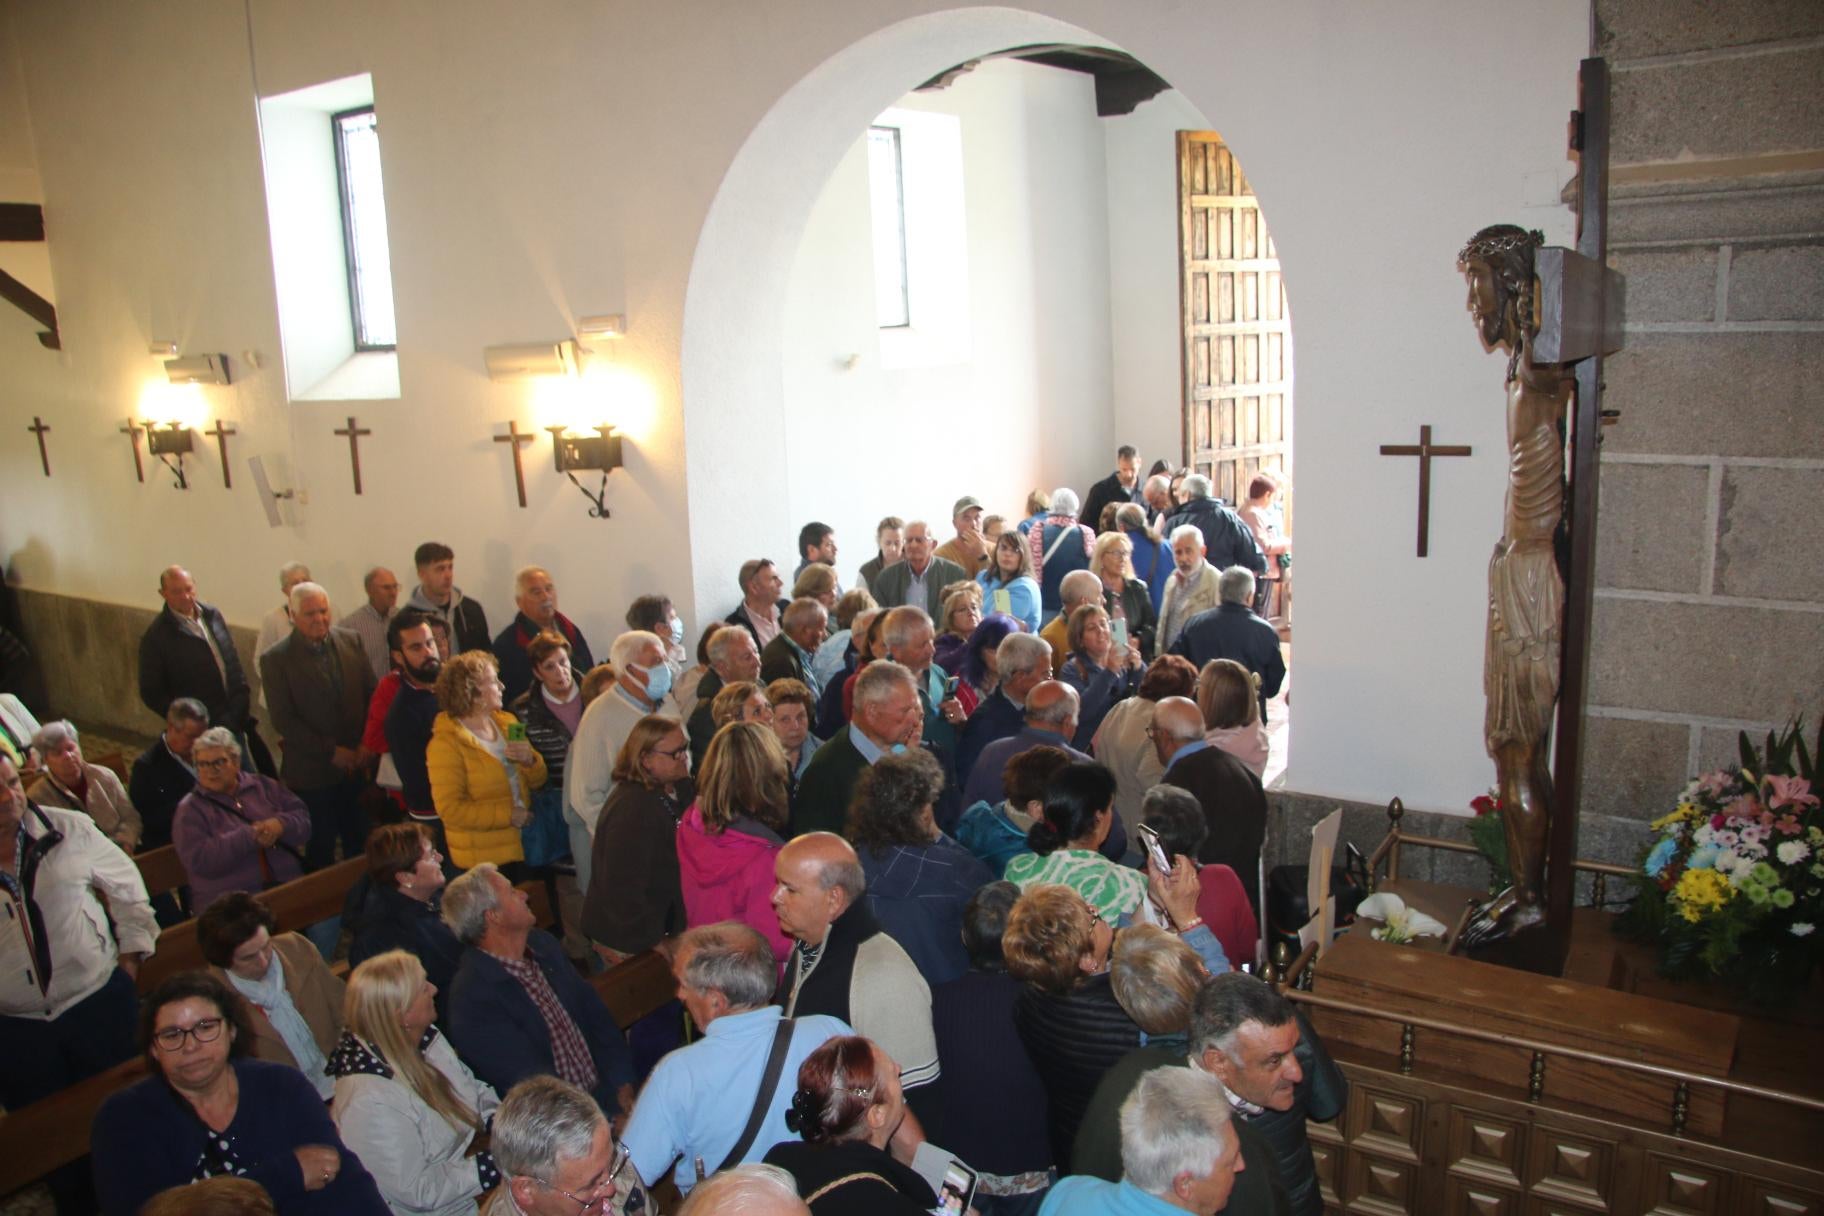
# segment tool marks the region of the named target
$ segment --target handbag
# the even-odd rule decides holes
[[[561,789],[548,787],[534,792],[531,806],[532,820],[519,831],[526,863],[533,868],[549,866],[570,857],[570,843],[563,810],[563,795]]]

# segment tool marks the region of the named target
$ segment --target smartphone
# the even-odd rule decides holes
[[[1000,614],[1011,615],[1011,598],[1010,591],[1005,589],[999,589],[992,592],[992,611]]]
[[[962,1216],[971,1206],[978,1180],[977,1173],[959,1160],[952,1160],[946,1168],[941,1186],[938,1191],[938,1205],[932,1209],[934,1216]]]
[[[512,743],[527,741],[527,729],[524,723],[516,721],[507,723],[505,737],[507,742]]]
[[[1123,618],[1116,618],[1110,621],[1113,648],[1119,651],[1125,651],[1128,645],[1127,621]]]
[[[1148,825],[1142,824],[1135,828],[1136,835],[1141,839],[1156,870],[1162,875],[1170,874],[1173,868],[1171,859],[1164,849],[1157,831]]]
[[[945,695],[946,699],[955,697],[959,683],[959,677],[955,676],[948,676],[945,681]]]

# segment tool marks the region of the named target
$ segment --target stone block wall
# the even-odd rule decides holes
[[[1626,861],[1641,841],[1639,822],[1660,813],[1688,777],[1734,757],[1738,730],[1760,733],[1802,712],[1814,727],[1824,707],[1824,273],[1824,11],[1813,0],[1597,0],[1597,53],[1608,58],[1614,83],[1610,261],[1628,277],[1625,349],[1607,363],[1604,406],[1622,411],[1603,448],[1595,618],[1580,854]]]

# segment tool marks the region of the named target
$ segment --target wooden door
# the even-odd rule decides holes
[[[1211,478],[1216,494],[1232,507],[1245,502],[1250,481],[1262,469],[1278,474],[1285,486],[1283,505],[1289,535],[1292,516],[1291,469],[1292,402],[1290,325],[1279,261],[1257,201],[1234,156],[1215,131],[1179,131],[1178,139],[1183,351],[1183,443],[1185,464]]]

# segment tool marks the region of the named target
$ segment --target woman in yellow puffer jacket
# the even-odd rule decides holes
[[[547,781],[545,761],[523,738],[509,742],[509,727],[518,721],[501,708],[503,691],[494,657],[486,651],[469,651],[453,657],[444,664],[435,688],[440,708],[427,749],[426,760],[434,803],[445,828],[451,861],[464,870],[486,861],[504,867],[524,859],[519,829],[531,821],[532,792]]]

